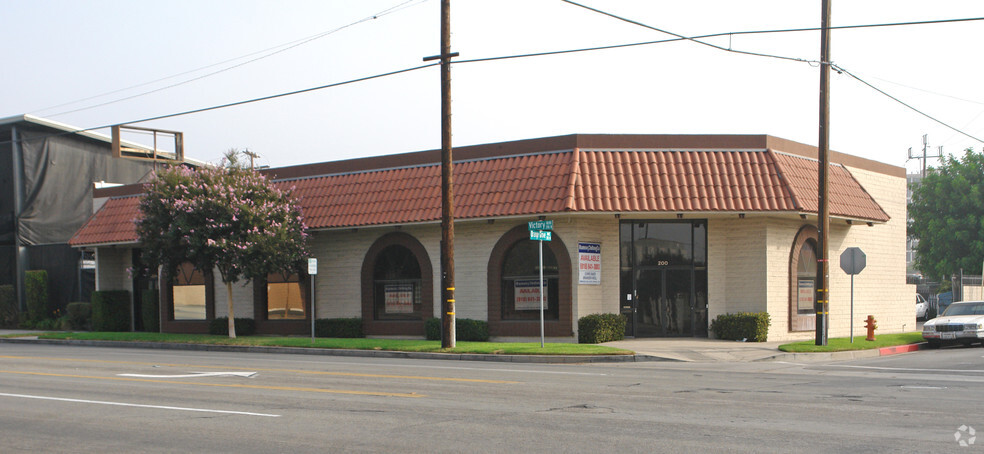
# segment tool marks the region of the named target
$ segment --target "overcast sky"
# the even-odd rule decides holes
[[[0,118],[28,113],[85,128],[121,123],[319,86],[420,66],[424,57],[439,53],[439,0],[254,1],[0,0],[0,42],[4,43],[0,90]],[[722,134],[767,134],[813,145],[818,143],[819,70],[815,64],[730,53],[687,41],[608,50],[452,65],[453,143],[458,146],[577,133]],[[431,68],[252,104],[136,124],[185,132],[186,155],[216,163],[227,148],[246,148],[260,154],[260,165],[281,166],[440,148],[440,85],[438,68]],[[832,62],[940,121],[984,139],[984,21],[841,30],[832,32]],[[556,0],[452,0],[452,49],[464,60],[660,40],[671,36]],[[984,144],[926,118],[845,74],[831,73],[831,148],[898,166],[906,165],[908,147],[922,151],[922,136],[927,133],[931,150],[957,154],[969,146],[979,151]],[[581,0],[585,4],[657,28],[687,36],[728,32],[819,27],[820,0],[733,1]],[[977,0],[833,0],[833,26],[984,17],[984,2]],[[708,41],[733,49],[811,60],[819,59],[819,31],[723,36]]]

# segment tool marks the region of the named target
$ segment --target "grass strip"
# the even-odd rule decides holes
[[[815,340],[804,341],[780,345],[779,350],[786,352],[800,353],[823,352],[830,352],[873,349],[887,347],[920,343],[924,341],[920,332],[910,332],[912,333],[889,334],[876,335],[874,341],[869,341],[865,340],[865,336],[855,336],[852,344],[849,337],[837,338],[828,338],[828,346],[819,346],[815,345]]]
[[[129,332],[52,332],[40,334],[39,339],[89,340],[136,342],[186,343],[191,344],[254,346],[371,350],[383,350],[388,351],[516,355],[632,355],[633,351],[591,344],[547,343],[542,349],[539,343],[516,343],[470,342],[458,341],[454,349],[442,349],[440,341],[351,338],[315,338],[314,342],[308,337],[243,336],[232,339],[226,336]]]

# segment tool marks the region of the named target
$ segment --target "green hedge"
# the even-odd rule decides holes
[[[249,336],[254,334],[256,330],[255,321],[251,318],[235,318],[235,328],[237,336]],[[228,317],[220,317],[212,320],[209,325],[209,333],[213,335],[228,335]]]
[[[113,291],[93,291],[91,299],[92,327],[93,331],[124,332],[130,331],[131,318],[130,307],[130,294],[128,291],[117,290]]]
[[[315,319],[315,336],[327,338],[364,338],[362,318],[333,318],[329,319]]]
[[[142,293],[141,310],[141,314],[144,332],[151,332],[155,333],[160,332],[159,295],[158,290],[147,290]]]
[[[90,330],[92,325],[92,307],[91,303],[83,302],[71,302],[66,307],[66,314],[65,319],[67,322],[67,326],[62,327],[71,330]]]
[[[26,302],[28,313],[28,321],[35,323],[50,318],[51,314],[48,305],[48,280],[47,271],[43,270],[30,270],[25,273]]]
[[[767,312],[754,313],[740,312],[742,313],[720,315],[713,320],[710,329],[714,333],[716,338],[727,340],[744,340],[752,342],[765,342],[767,339],[768,330],[770,323],[770,316]]]
[[[488,323],[485,321],[461,318],[455,320],[455,337],[457,341],[467,341],[486,342],[489,338]],[[440,340],[442,332],[442,323],[440,318],[432,318],[425,321],[426,338],[429,340]]]
[[[621,314],[616,314],[609,313],[605,314],[593,314],[582,317],[578,321],[578,342],[595,344],[623,339],[625,333],[627,320],[625,316]]]
[[[0,285],[0,328],[13,328],[17,327],[19,319],[18,303],[15,290],[13,285]]]

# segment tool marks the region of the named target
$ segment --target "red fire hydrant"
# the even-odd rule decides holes
[[[875,341],[874,330],[877,328],[876,321],[872,315],[868,315],[866,321],[865,326],[867,330],[867,334],[866,341]]]

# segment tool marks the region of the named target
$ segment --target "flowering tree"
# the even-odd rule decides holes
[[[182,263],[189,262],[199,270],[218,270],[228,293],[229,337],[236,337],[233,310],[232,284],[242,280],[246,282],[276,272],[300,272],[303,258],[308,256],[305,246],[307,236],[299,207],[295,201],[291,189],[284,191],[271,184],[264,176],[243,165],[234,149],[226,154],[223,166],[192,169],[182,165],[171,166],[155,174],[155,178],[146,185],[146,195],[139,205],[142,217],[136,225],[148,264],[161,267],[167,276],[173,276]]]

